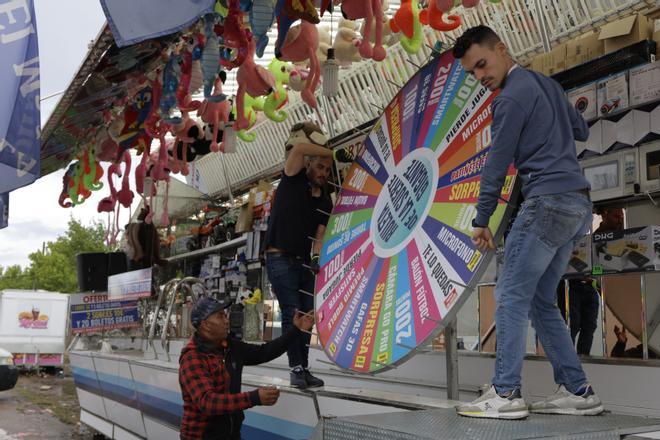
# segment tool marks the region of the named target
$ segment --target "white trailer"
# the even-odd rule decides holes
[[[15,364],[22,367],[39,366],[50,366],[61,367],[64,361],[63,356],[66,348],[65,341],[68,327],[69,303],[69,294],[40,291],[15,290],[0,291],[0,347],[13,353]]]

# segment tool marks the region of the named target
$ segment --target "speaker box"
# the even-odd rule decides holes
[[[97,252],[95,253],[81,253],[76,256],[77,262],[78,288],[80,292],[96,291],[101,292],[107,291],[108,261],[108,254]]]
[[[106,254],[107,256],[107,275],[109,276],[126,272],[127,270],[127,255],[123,252],[111,252]]]

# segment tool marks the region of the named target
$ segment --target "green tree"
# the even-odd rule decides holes
[[[13,265],[6,268],[0,267],[0,290],[7,289],[28,289],[32,288],[32,284],[31,275],[28,267],[24,270],[20,265]]]
[[[76,254],[84,252],[105,252],[109,250],[105,244],[105,232],[102,223],[93,223],[89,226],[84,226],[77,220],[70,218],[68,225],[68,229],[64,235],[58,237],[55,241],[47,243],[46,252],[37,251],[29,255],[31,265],[26,271],[31,279],[27,284],[33,284],[35,288],[66,293],[77,292],[77,275]]]

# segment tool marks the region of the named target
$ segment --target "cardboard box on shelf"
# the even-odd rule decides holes
[[[599,39],[599,34],[596,32],[590,32],[566,43],[566,68],[570,68],[594,59],[604,54],[604,41]]]
[[[660,99],[660,62],[656,62],[636,67],[629,71],[630,95],[630,104],[633,106],[649,102],[655,101]]]
[[[567,94],[568,99],[571,103],[582,116],[587,121],[598,118],[597,94],[597,86],[596,82],[593,82],[580,87],[575,88],[568,91]]]
[[[655,19],[653,29],[652,40],[660,44],[660,19]]]
[[[548,75],[553,75],[562,71],[566,70],[566,44],[560,44],[550,51],[543,56],[544,69],[544,73]]]
[[[637,271],[660,270],[660,226],[647,226],[616,231],[607,231],[593,234],[593,266],[606,272],[621,271]]]
[[[540,73],[547,74],[544,70],[545,66],[545,63],[544,58],[546,54],[539,54],[532,59],[530,67],[531,69]]]
[[[628,83],[627,76],[627,72],[623,72],[609,76],[597,82],[597,93],[598,115],[603,116],[629,107]]]
[[[653,31],[653,24],[643,14],[636,14],[605,25],[601,28],[599,35],[599,40],[604,40],[604,52],[609,53],[631,45],[640,41],[651,38]]]
[[[566,274],[591,273],[592,267],[591,237],[592,235],[585,235],[576,245],[572,252],[566,272]]]
[[[253,204],[248,202],[242,205],[240,209],[239,214],[235,226],[235,233],[243,233],[248,231],[252,229],[253,219]]]

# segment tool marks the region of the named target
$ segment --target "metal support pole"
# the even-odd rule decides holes
[[[446,370],[447,398],[450,400],[459,400],[458,362],[457,343],[457,321],[455,317],[444,329],[446,361]]]

